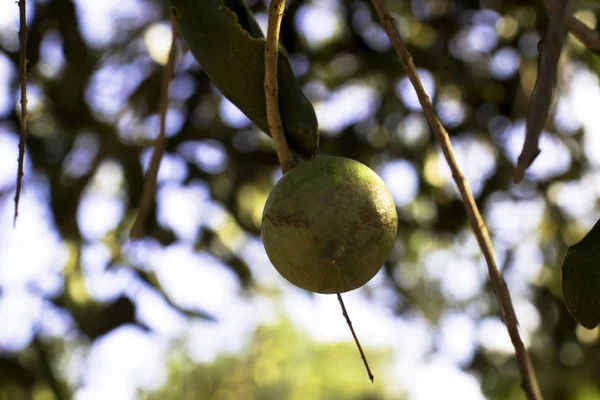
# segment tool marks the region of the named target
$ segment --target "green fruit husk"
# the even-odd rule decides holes
[[[398,221],[396,209],[392,196],[381,178],[365,165],[347,158],[322,156],[301,164],[283,176],[269,195],[264,209],[261,230],[266,251],[273,265],[283,277],[296,286],[309,291],[326,294],[347,292],[361,287],[376,275],[388,258],[396,238]]]

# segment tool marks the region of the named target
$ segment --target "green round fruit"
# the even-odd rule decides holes
[[[282,177],[270,194],[264,208],[261,228],[264,245],[270,260],[281,275],[295,285],[309,291],[328,294],[345,292],[361,287],[377,274],[389,256],[396,238],[398,220],[394,201],[383,180],[365,165],[347,158],[323,156],[302,163]]]

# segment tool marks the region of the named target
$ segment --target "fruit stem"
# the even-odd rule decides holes
[[[285,0],[272,0],[270,5],[268,27],[265,49],[265,77],[264,84],[266,100],[266,108],[268,128],[274,143],[280,165],[284,174],[296,166],[297,164],[290,150],[285,137],[279,109],[277,77],[279,49],[279,40],[280,26],[284,11],[285,5]]]
[[[344,316],[349,327],[362,359],[368,374],[370,380],[374,383],[374,377],[371,371],[367,360],[360,343],[356,334],[353,328],[353,326],[340,293],[337,293],[337,297],[341,307]]]

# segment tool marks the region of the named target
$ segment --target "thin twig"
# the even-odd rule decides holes
[[[350,318],[345,307],[341,294],[338,291],[337,297],[341,307],[342,311],[355,342],[366,369],[368,376],[372,383],[374,382],[374,377],[371,371],[366,357],[359,340],[355,332]],[[336,263],[336,259],[332,259],[330,265],[331,268],[335,268],[340,286],[342,282],[341,273],[339,267]]]
[[[385,4],[385,0],[371,0],[385,30],[391,41],[403,68],[415,89],[426,117],[443,152],[461,196],[469,220],[487,264],[490,278],[504,320],[516,354],[523,379],[523,386],[529,400],[542,400],[541,395],[530,358],[519,334],[518,323],[507,286],[499,270],[495,258],[487,228],[479,211],[465,177],[462,173],[455,157],[448,133],[442,125],[429,97],[425,91],[410,55]]]
[[[356,334],[353,328],[353,326],[344,304],[341,294],[337,292],[337,297],[341,307],[343,314],[350,329],[355,342],[357,346],[371,382],[374,382],[374,377],[371,371],[365,355]]]
[[[167,62],[163,69],[161,87],[160,120],[159,133],[154,145],[153,152],[144,182],[139,202],[137,217],[130,232],[130,238],[135,239],[140,238],[144,232],[144,225],[151,208],[154,199],[157,177],[165,146],[165,140],[166,118],[169,96],[169,85],[174,72],[174,67],[177,50],[176,45],[177,34],[176,23],[174,16],[172,16],[172,37],[171,46]]]
[[[272,0],[270,6],[268,28],[265,50],[265,79],[264,83],[266,100],[266,111],[269,131],[273,140],[278,157],[280,165],[284,174],[296,166],[296,162],[290,150],[285,137],[279,110],[278,97],[277,67],[279,52],[279,37],[281,21],[283,16],[285,5],[285,0]]]
[[[567,0],[554,0],[546,31],[538,46],[539,52],[537,74],[534,88],[531,94],[527,114],[525,139],[521,153],[518,158],[515,170],[514,182],[519,183],[523,178],[526,171],[540,153],[539,140],[545,125],[552,106],[557,80],[558,65],[566,33],[564,21],[567,9]]]
[[[577,18],[569,13],[565,13],[564,20],[567,29],[591,51],[599,55],[600,55],[600,33],[589,27]],[[548,12],[552,13],[552,0],[541,0],[544,6]]]
[[[13,226],[16,226],[16,222],[18,215],[18,210],[24,172],[24,163],[27,135],[27,122],[28,118],[27,101],[27,43],[28,29],[26,21],[26,0],[19,0],[18,5],[20,9],[20,16],[19,20],[20,28],[18,35],[20,44],[20,50],[19,69],[21,92],[21,97],[20,101],[21,105],[20,126],[19,150],[18,163],[18,168],[16,184],[16,192],[14,200],[15,206]]]

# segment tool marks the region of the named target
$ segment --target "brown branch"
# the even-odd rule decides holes
[[[531,94],[527,113],[525,138],[522,151],[518,158],[515,170],[514,182],[519,183],[523,178],[526,171],[540,153],[539,140],[545,125],[552,106],[557,81],[558,65],[566,33],[564,21],[567,9],[567,0],[554,0],[546,31],[538,46],[539,52],[537,74],[534,88]]]
[[[365,355],[362,348],[357,336],[353,328],[353,326],[344,304],[341,294],[337,292],[337,297],[341,307],[343,315],[344,316],[349,327],[362,359],[368,374],[370,380],[374,383],[374,377],[371,371]]]
[[[448,133],[442,125],[429,97],[425,91],[410,55],[385,4],[385,0],[371,0],[386,32],[390,39],[405,72],[409,78],[417,94],[424,113],[431,127],[449,166],[465,207],[467,215],[487,264],[490,278],[505,323],[511,340],[515,350],[523,380],[523,386],[529,400],[541,400],[542,398],[531,361],[519,333],[517,319],[507,286],[500,272],[495,258],[487,228],[479,211],[465,177],[462,173],[455,157]]]
[[[266,108],[268,128],[274,143],[280,165],[284,174],[296,166],[296,162],[290,150],[285,137],[280,114],[278,100],[277,66],[279,54],[279,37],[281,21],[283,16],[285,5],[285,0],[272,0],[270,5],[269,16],[268,29],[265,48],[265,78],[264,82],[266,101]]]
[[[577,18],[569,13],[565,13],[564,20],[567,29],[591,51],[599,55],[600,55],[600,33],[587,26]],[[552,7],[552,0],[541,0],[544,6],[548,12],[552,13],[551,9]]]
[[[159,133],[157,139],[155,140],[153,152],[143,185],[138,208],[138,213],[136,219],[130,232],[130,238],[135,239],[140,238],[144,232],[144,225],[150,211],[154,199],[157,177],[161,161],[165,148],[165,140],[166,118],[169,96],[169,85],[174,72],[174,67],[177,50],[176,45],[177,33],[175,17],[172,15],[172,37],[171,46],[167,62],[163,69],[161,87],[160,120]]]
[[[24,172],[24,163],[27,135],[27,122],[28,118],[27,101],[27,58],[26,54],[27,50],[27,43],[28,29],[26,21],[26,0],[19,0],[18,5],[20,9],[20,16],[19,20],[20,28],[18,35],[20,44],[19,73],[20,77],[21,95],[20,104],[21,102],[20,129],[18,167],[16,186],[16,192],[14,200],[15,206],[13,226],[16,226],[16,222],[18,215],[18,210]]]

